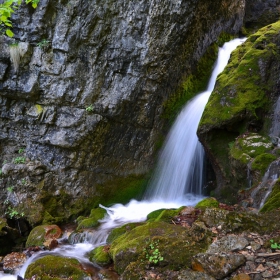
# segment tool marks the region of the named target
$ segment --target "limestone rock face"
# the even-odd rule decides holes
[[[87,207],[87,203],[94,205],[100,201],[109,188],[106,183],[120,177],[145,174],[154,165],[155,145],[164,123],[161,117],[162,105],[175,90],[183,77],[189,74],[210,45],[215,42],[222,32],[237,34],[242,25],[245,8],[245,1],[219,0],[212,2],[194,0],[190,1],[150,0],[133,1],[123,0],[88,1],[76,0],[41,0],[36,10],[24,5],[13,16],[15,38],[0,37],[0,157],[1,165],[6,167],[2,186],[13,185],[15,190],[9,195],[3,188],[0,197],[3,201],[9,196],[9,203],[16,207],[20,205],[26,215],[35,224],[44,219],[46,223],[60,222],[59,215],[67,218],[77,214]]]

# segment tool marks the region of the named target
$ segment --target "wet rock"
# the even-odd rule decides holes
[[[32,263],[28,267],[25,274],[25,278],[30,279],[36,275],[36,279],[37,277],[44,278],[44,277],[49,279],[52,278],[63,279],[67,278],[80,279],[91,279],[90,275],[85,271],[80,263],[76,259],[57,256],[46,256],[39,259]]]
[[[13,252],[13,253],[6,255],[3,260],[3,268],[4,272],[9,273],[13,273],[19,268],[23,266],[27,259],[26,255],[23,253]]]
[[[44,246],[44,243],[47,242],[46,244],[50,245],[52,247],[55,243],[55,241],[52,241],[58,238],[61,237],[62,233],[61,229],[56,225],[42,225],[34,228],[30,233],[26,242],[26,247],[37,246]]]
[[[197,271],[201,271],[205,272],[210,275],[216,279],[222,279],[234,271],[240,266],[246,262],[246,258],[242,255],[234,254],[221,254],[217,255],[213,254],[199,254],[194,257],[192,265],[192,268]]]
[[[215,242],[211,244],[207,251],[208,254],[212,254],[219,253],[236,251],[244,249],[249,243],[247,239],[246,238],[234,235],[228,235]]]

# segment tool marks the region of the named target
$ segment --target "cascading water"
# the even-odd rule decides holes
[[[117,204],[110,208],[106,208],[108,215],[101,221],[101,225],[99,229],[95,231],[85,233],[81,236],[72,235],[72,243],[83,242],[85,244],[62,245],[53,251],[38,253],[28,260],[21,270],[16,273],[24,278],[25,271],[28,265],[37,258],[43,257],[47,254],[55,254],[65,256],[76,257],[82,262],[88,262],[84,255],[94,248],[105,243],[109,231],[114,228],[130,222],[137,222],[144,221],[149,213],[155,210],[163,208],[177,208],[183,205],[195,205],[202,197],[204,165],[204,151],[196,135],[198,125],[205,106],[214,87],[217,76],[225,67],[233,50],[246,39],[235,39],[225,44],[219,51],[219,55],[208,86],[207,90],[196,97],[189,102],[179,115],[167,138],[166,143],[160,157],[158,167],[143,201],[137,201],[133,200],[126,205]],[[14,280],[18,277],[11,275],[5,275],[0,273],[0,280],[5,279]]]
[[[198,139],[196,133],[203,111],[211,93],[214,88],[216,79],[219,73],[221,73],[228,62],[231,52],[246,39],[236,39],[225,44],[219,51],[219,55],[206,91],[200,94],[191,100],[180,113],[167,138],[167,140],[160,157],[158,166],[145,197],[147,199],[154,200],[175,201],[185,196],[191,194],[203,195],[204,173],[204,150]]]

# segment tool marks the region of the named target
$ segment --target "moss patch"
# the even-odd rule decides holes
[[[215,198],[211,197],[207,198],[206,198],[199,202],[195,207],[196,208],[204,209],[207,208],[217,208],[219,207],[219,203]]]
[[[97,194],[100,194],[100,196],[95,198],[93,207],[97,207],[100,203],[106,206],[110,206],[116,203],[120,203],[124,204],[128,203],[132,199],[140,199],[143,195],[148,182],[148,178],[144,175],[138,175],[140,176],[133,175],[129,175],[131,176],[116,178],[111,181],[109,181],[104,184],[97,186]]]
[[[100,224],[99,220],[101,220],[106,214],[107,213],[105,209],[101,208],[94,208],[96,209],[92,209],[89,217],[88,218],[80,217],[77,219],[78,225],[77,230],[85,228],[89,228],[96,227]]]
[[[51,280],[56,279],[65,279],[82,280],[89,276],[83,269],[80,263],[76,259],[70,258],[66,258],[58,256],[51,256],[49,255],[37,260],[28,266],[25,274],[25,278],[31,279],[35,274],[37,279]]]
[[[259,170],[263,176],[268,167],[277,157],[274,155],[266,153],[263,154],[259,155],[253,161],[251,166],[252,170]]]
[[[91,262],[94,262],[101,266],[109,265],[112,261],[112,260],[108,252],[109,248],[108,246],[100,246],[91,251],[89,255],[89,258]]]
[[[114,261],[115,267],[118,273],[122,273],[131,262],[137,262],[139,265],[144,263],[149,264],[149,261],[146,257],[146,250],[143,250],[152,243],[156,243],[157,244],[155,249],[158,249],[163,259],[157,265],[167,268],[177,270],[183,267],[187,267],[191,265],[191,257],[199,252],[205,251],[211,241],[210,237],[211,233],[200,227],[189,229],[159,221],[157,222],[147,222],[145,225],[137,227],[115,239],[110,248],[110,255]]]
[[[260,212],[268,212],[273,210],[276,209],[280,208],[280,179],[278,179],[275,184],[270,195],[269,196],[264,205],[261,209]]]
[[[237,48],[233,53],[228,65],[223,72],[219,75],[215,89],[210,97],[200,122],[200,130],[209,130],[210,127],[215,127],[223,125],[235,119],[240,119],[245,117],[258,119],[263,111],[268,110],[269,101],[267,93],[271,85],[263,75],[265,64],[270,62],[277,57],[277,46],[273,41],[273,37],[280,31],[280,23],[278,22],[260,30],[260,31],[253,35],[242,45]]]

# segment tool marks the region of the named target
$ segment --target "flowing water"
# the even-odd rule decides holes
[[[145,221],[148,214],[155,210],[163,208],[178,208],[183,205],[194,205],[203,198],[204,170],[204,151],[196,135],[198,125],[205,106],[214,87],[217,76],[224,68],[228,62],[231,52],[246,39],[235,39],[225,44],[219,51],[219,55],[210,80],[207,90],[194,98],[188,103],[179,115],[168,136],[165,144],[163,148],[155,174],[151,180],[143,201],[139,201],[133,200],[126,205],[117,204],[109,208],[104,207],[107,211],[108,215],[101,221],[101,226],[96,231],[89,231],[82,234],[72,234],[70,241],[71,245],[62,245],[58,248],[49,252],[40,252],[29,259],[17,274],[24,278],[25,271],[29,264],[37,258],[43,257],[47,254],[51,254],[75,257],[83,263],[87,263],[88,261],[85,255],[94,248],[98,246],[106,243],[106,239],[111,229],[130,222],[136,222]],[[0,279],[18,279],[13,275],[6,275],[0,273]]]

